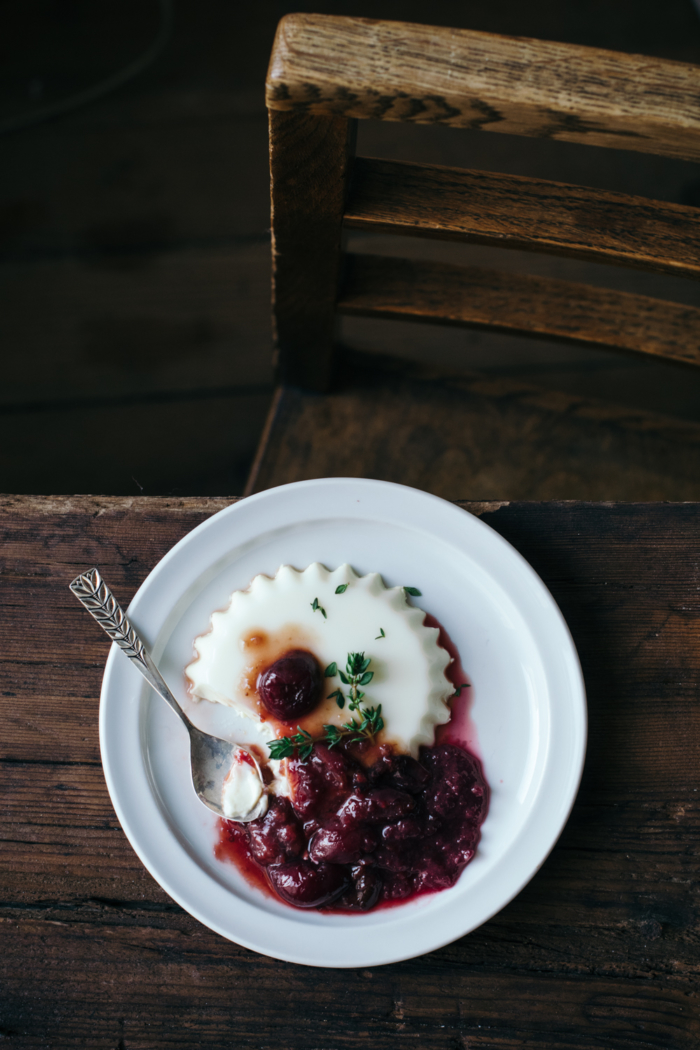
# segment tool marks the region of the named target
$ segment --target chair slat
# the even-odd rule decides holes
[[[345,277],[337,308],[341,314],[404,319],[488,329],[594,345],[662,357],[687,364],[700,365],[700,309],[662,300],[578,283],[474,267],[462,267],[442,263],[363,254],[351,254],[347,256]]]
[[[267,106],[279,110],[300,109],[313,114],[443,124],[661,154],[700,161],[700,66],[574,45],[407,23],[311,14],[286,15],[278,27],[267,79]]]
[[[700,209],[618,193],[505,174],[356,157],[344,221],[348,227],[457,240],[571,256],[695,278],[700,277]]]

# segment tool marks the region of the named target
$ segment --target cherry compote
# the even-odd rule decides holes
[[[419,761],[383,746],[375,763],[366,768],[356,760],[350,747],[317,745],[305,763],[295,758],[287,763],[293,798],[274,797],[265,816],[245,825],[235,825],[237,835],[245,836],[248,856],[265,870],[270,887],[287,903],[302,908],[320,907],[344,910],[366,910],[384,902],[397,901],[453,885],[476,850],[488,806],[488,789],[478,759],[454,743],[421,748]]]
[[[256,688],[263,704],[270,714],[283,721],[293,721],[310,713],[320,702],[323,682],[323,676],[320,666],[312,653],[304,650],[291,650],[278,659],[258,676]]]

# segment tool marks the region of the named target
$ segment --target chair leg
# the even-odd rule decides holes
[[[337,296],[341,251],[341,227],[350,162],[353,154],[356,122],[340,117],[317,117],[307,113],[270,110],[269,114],[272,215],[273,301],[277,373],[281,383],[319,390],[325,390],[330,382],[334,321],[334,309]]]

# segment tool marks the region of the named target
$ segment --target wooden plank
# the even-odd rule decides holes
[[[346,257],[343,283],[336,309],[343,315],[414,320],[496,330],[594,345],[662,357],[688,364],[700,364],[700,308],[573,282],[478,267],[463,267],[430,261],[351,253]]]
[[[579,142],[700,160],[700,69],[692,65],[565,44],[447,28],[325,15],[295,14],[284,17],[278,29],[267,79],[267,107],[315,114],[432,123]]]
[[[518,176],[364,158],[356,158],[344,222],[347,227],[448,239],[545,252],[700,278],[700,212],[694,208],[615,193]]]
[[[21,492],[109,492],[124,495],[137,492],[148,494],[188,493],[206,495],[213,493],[237,495],[242,491],[265,420],[273,387],[243,388],[166,393],[141,397],[109,398],[28,406],[20,412],[0,412],[0,475],[3,489]]]
[[[98,711],[101,678],[110,643],[101,631],[85,620],[84,612],[67,588],[77,574],[98,564],[125,608],[145,576],[170,547],[208,516],[233,502],[236,498],[52,497],[4,497],[0,498],[0,575],[2,579],[3,645],[0,657],[0,710],[7,729],[0,742],[0,760],[12,762],[60,762],[63,766],[99,764]],[[125,528],[129,533],[129,555],[125,560],[121,545]],[[39,645],[29,648],[27,638],[36,636],[41,622]],[[47,621],[43,609],[53,611]]]
[[[226,942],[195,924],[178,930],[65,923],[53,926],[30,919],[5,919],[8,945],[5,961],[4,1024],[21,1050],[43,1050],[49,1030],[52,1050],[83,1045],[108,1050],[121,1045],[139,1050],[197,1046],[226,1050],[233,1044],[246,1048],[355,1050],[361,1041],[381,1050],[407,1050],[417,1045],[434,1050],[510,1050],[521,1045],[531,1050],[624,1050],[641,1046],[663,1050],[694,1050],[699,1034],[692,981],[617,977],[596,974],[494,973],[482,970],[477,952],[468,952],[458,961],[444,951],[401,965],[372,970],[322,971],[268,961]],[[31,974],[42,974],[45,982],[38,997],[27,972],[27,959],[31,959]]]
[[[93,106],[12,137],[12,151],[1,171],[0,252],[5,259],[20,261],[43,256],[56,258],[72,252],[99,267],[146,270],[158,253],[194,246],[226,247],[234,239],[263,238],[269,225],[269,172],[267,156],[267,120],[262,98],[247,106],[243,92],[153,87],[147,91],[142,82],[131,85],[132,94],[117,92]],[[22,95],[18,95],[11,110],[17,112]],[[24,62],[35,60],[28,47]],[[90,39],[106,39],[105,32]]]
[[[356,1050],[360,1040],[382,1050],[407,1050],[417,1045],[431,1049],[509,1050],[522,1045],[531,1050],[622,1050],[640,1046],[665,1050],[694,1050],[699,1034],[692,981],[617,977],[595,974],[508,974],[483,971],[477,954],[469,951],[458,961],[443,951],[420,960],[378,970],[322,971],[267,961],[190,924],[180,930],[59,923],[53,927],[32,920],[6,919],[8,947],[5,959],[4,1022],[22,1050],[44,1050],[48,1025],[52,1048],[88,1046],[109,1050],[120,1044],[140,1050],[192,1046],[193,1033],[198,1046],[226,1050],[232,1045],[247,1047]],[[39,997],[27,978],[27,958],[46,981]]]
[[[0,345],[14,348],[5,355],[0,411],[9,407],[94,399],[114,399],[178,392],[190,395],[196,392],[272,383],[272,341],[269,298],[270,264],[269,236],[256,243],[218,247],[198,247],[154,253],[147,259],[103,259],[100,265],[85,257],[70,256],[0,264],[0,285],[4,291],[0,323]],[[2,492],[17,491],[3,478]]]
[[[354,124],[341,117],[314,118],[302,113],[284,113],[270,110],[270,166],[272,209],[273,306],[278,375],[283,382],[321,390],[326,388],[330,379],[335,303],[340,265],[341,227],[349,160],[353,152]]]
[[[521,382],[466,373],[445,376],[431,369],[372,354],[343,351],[338,354],[337,379],[331,392],[323,398],[297,390],[285,389],[267,429],[267,447],[258,455],[258,473],[248,488],[257,491],[280,484],[317,477],[346,476],[370,477],[412,485],[448,499],[700,499],[700,426],[633,409],[606,405],[602,400],[549,391]]]
[[[154,254],[147,263],[100,265],[79,256],[0,265],[0,283],[6,292],[0,318],[0,345],[13,348],[5,357],[0,406],[0,490],[5,492],[218,493],[241,494],[273,391],[272,346],[269,294],[270,268],[269,238],[262,242],[227,248],[199,248]]]

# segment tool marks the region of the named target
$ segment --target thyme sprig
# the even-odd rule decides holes
[[[324,735],[316,739],[297,725],[298,733],[290,736],[283,737],[268,744],[271,759],[279,760],[297,756],[302,763],[308,759],[316,743],[325,743],[330,749],[345,739],[352,743],[358,743],[367,740],[374,744],[376,736],[385,726],[381,713],[381,704],[376,707],[364,707],[363,701],[365,694],[360,687],[370,684],[375,672],[367,670],[372,660],[363,653],[348,653],[345,671],[338,669],[336,662],[331,663],[324,672],[325,677],[335,677],[336,673],[344,685],[349,686],[350,692],[348,698],[339,687],[326,698],[335,698],[339,708],[343,709],[347,701],[349,711],[356,713],[358,717],[352,718],[339,727],[331,724],[323,724]]]
[[[338,674],[343,684],[350,686],[350,697],[348,707],[350,711],[359,710],[359,706],[365,694],[360,690],[360,686],[365,686],[369,684],[374,676],[374,672],[368,671],[371,659],[363,653],[348,653],[345,672],[338,670]],[[335,697],[339,708],[344,708],[346,700],[342,690],[338,689],[327,698]]]
[[[360,719],[351,719],[340,727],[333,725],[324,725],[325,734],[323,741],[331,748],[341,742],[342,738],[348,738],[350,743],[358,743],[364,740],[374,743],[375,738],[384,726],[380,704],[375,708],[359,709]]]
[[[283,737],[268,744],[271,759],[278,760],[293,757],[296,753],[302,762],[310,756],[316,741],[309,733],[297,726],[298,733],[291,736]]]

